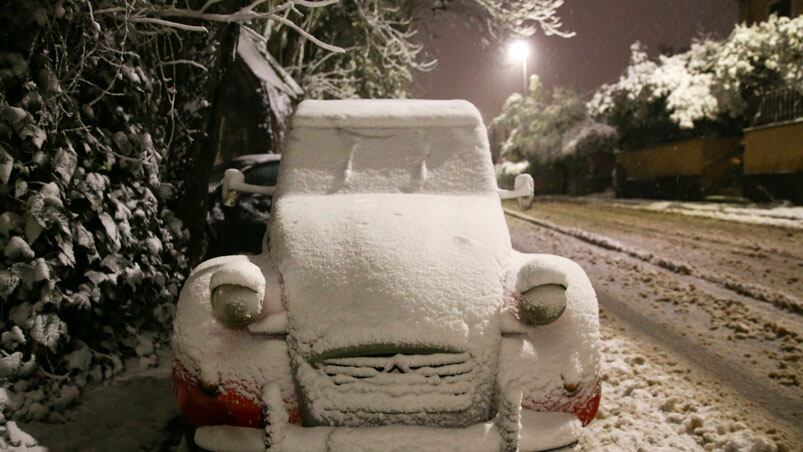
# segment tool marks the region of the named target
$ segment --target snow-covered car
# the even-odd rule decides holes
[[[598,308],[595,293],[585,273],[572,261],[552,255],[519,253],[512,248],[500,198],[532,195],[532,178],[520,175],[513,192],[497,189],[484,125],[477,110],[467,101],[346,100],[302,102],[293,118],[274,193],[269,229],[261,254],[218,257],[200,264],[189,277],[178,302],[173,338],[175,394],[182,415],[195,429],[195,444],[209,450],[360,451],[364,450],[501,451],[550,449],[574,443],[595,414],[600,401]],[[273,188],[248,186],[235,171],[224,182],[224,192],[249,191],[273,192]]]

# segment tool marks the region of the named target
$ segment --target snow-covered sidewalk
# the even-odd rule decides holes
[[[155,368],[142,369],[132,360],[124,373],[107,384],[90,388],[82,395],[78,405],[62,414],[66,422],[60,423],[40,422],[10,423],[12,428],[21,429],[15,434],[8,433],[11,444],[7,444],[8,450],[23,452],[34,452],[55,451],[64,452],[162,450],[169,445],[177,444],[180,426],[171,425],[177,421],[178,414],[173,397],[173,388],[169,377],[171,357],[167,350],[160,353],[159,365]]]
[[[783,227],[795,229],[803,229],[803,206],[795,206],[783,204],[745,204],[710,202],[693,202],[638,199],[616,199],[605,196],[593,195],[578,198],[563,197],[555,198],[567,201],[600,204],[608,206],[664,213],[668,213],[742,223]]]

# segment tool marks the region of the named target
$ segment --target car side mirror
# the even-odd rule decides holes
[[[513,190],[497,189],[498,192],[501,199],[509,199],[518,198],[518,205],[521,210],[529,210],[532,206],[534,199],[534,180],[530,174],[520,174],[515,178]]]
[[[232,207],[236,205],[239,199],[240,193],[247,193],[273,195],[275,191],[275,186],[264,186],[249,184],[245,183],[245,177],[243,173],[237,169],[232,168],[225,170],[222,182],[222,201],[225,206]]]

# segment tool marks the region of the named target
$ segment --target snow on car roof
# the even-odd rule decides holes
[[[277,194],[381,193],[496,193],[496,184],[486,129],[476,108],[466,101],[406,100],[318,100],[302,102],[290,127],[283,156]]]
[[[463,100],[422,100],[400,99],[359,99],[357,100],[305,100],[299,106],[293,118],[292,126],[299,128],[409,128],[432,127],[475,127],[483,124],[480,113],[470,102]]]

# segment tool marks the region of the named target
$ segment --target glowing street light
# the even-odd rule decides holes
[[[520,61],[522,66],[523,86],[523,95],[527,96],[527,60],[530,52],[530,48],[527,42],[522,40],[517,40],[510,43],[507,50],[508,56],[512,61]]]

